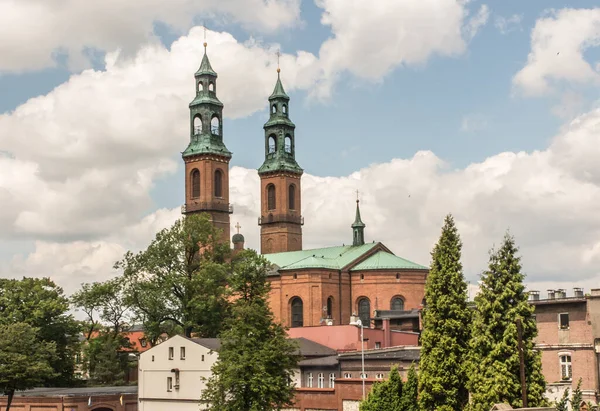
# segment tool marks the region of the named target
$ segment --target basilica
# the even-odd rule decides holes
[[[395,255],[382,242],[365,243],[365,225],[362,220],[357,199],[355,219],[348,233],[352,245],[346,245],[304,250],[302,244],[302,228],[304,221],[301,211],[302,198],[301,179],[303,172],[296,159],[296,127],[290,118],[290,98],[285,92],[278,67],[274,90],[268,99],[270,116],[264,127],[264,161],[258,169],[260,180],[261,202],[258,223],[260,227],[260,253],[274,265],[268,276],[271,284],[270,305],[276,319],[289,327],[301,327],[350,324],[352,318],[359,317],[363,326],[369,327],[377,325],[378,319],[384,318],[399,326],[407,322],[402,319],[413,318],[423,302],[427,268]],[[204,43],[205,51],[199,70],[195,73],[195,97],[190,104],[190,143],[182,154],[185,165],[185,203],[183,213],[208,213],[214,225],[222,231],[223,241],[230,241],[230,215],[233,211],[229,196],[229,163],[233,154],[226,147],[223,137],[223,105],[217,96],[217,73],[212,69]],[[244,237],[238,233],[231,238],[235,249],[243,249]]]

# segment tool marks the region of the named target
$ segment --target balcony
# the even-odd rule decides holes
[[[234,210],[233,205],[228,203],[208,202],[200,202],[192,201],[191,203],[185,204],[181,206],[181,213],[184,214],[192,212],[200,212],[204,211],[208,212],[211,211],[226,212],[232,214]]]
[[[269,214],[266,216],[262,216],[258,218],[258,224],[261,225],[284,222],[287,223],[292,223],[297,224],[304,225],[304,218],[303,216],[288,214]]]

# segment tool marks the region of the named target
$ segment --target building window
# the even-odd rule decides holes
[[[214,92],[214,83],[212,82],[209,83],[209,88],[208,88],[210,92]]]
[[[169,360],[173,360],[174,356],[174,349],[173,347],[169,347],[168,352],[168,358]]]
[[[349,379],[352,378],[352,374],[350,373],[344,373],[344,377],[345,379]]]
[[[274,210],[276,207],[276,190],[274,185],[270,183],[267,187],[267,204],[268,210]]]
[[[308,388],[312,388],[313,386],[313,376],[312,372],[308,372],[310,373],[307,373],[306,386]]]
[[[220,121],[217,115],[211,118],[211,133],[214,135],[220,135]]]
[[[203,355],[201,355],[201,361],[204,362],[205,360],[205,356]]]
[[[332,318],[333,306],[333,297],[330,296],[327,300],[326,311],[327,309],[327,318]]]
[[[200,196],[200,173],[198,169],[194,169],[191,174],[192,198],[196,198]]]
[[[396,310],[400,311],[404,310],[404,300],[400,297],[394,297],[391,301],[391,310]]]
[[[384,378],[384,374],[382,373],[377,373],[375,377],[377,379],[382,379]]]
[[[200,115],[198,115],[194,117],[193,125],[194,129],[194,135],[200,135],[202,132],[202,121]]]
[[[200,92],[204,90],[204,86],[202,82],[199,82],[198,85],[198,91]]]
[[[284,139],[284,151],[289,154],[293,153],[292,152],[292,140],[290,135],[286,135]]]
[[[323,373],[319,373],[318,376],[318,388],[324,388],[324,375]]]
[[[285,104],[283,104],[282,109],[283,113],[286,114],[287,114],[287,105]]]
[[[561,379],[564,380],[571,380],[572,378],[572,368],[571,355],[569,354],[564,354],[559,357],[560,361]]]
[[[145,338],[141,338],[143,339],[140,339],[140,343],[141,347],[146,347],[147,345],[147,340]]]
[[[400,274],[398,273],[396,273],[396,280],[399,281],[400,279]]]
[[[358,303],[359,318],[360,318],[363,327],[370,327],[370,302],[368,298],[361,298]]]
[[[381,347],[381,342],[375,342],[375,349],[380,349]]]
[[[360,378],[363,379],[367,379],[367,374],[365,373],[360,373]]]
[[[562,329],[569,329],[569,314],[567,313],[560,313],[559,316],[559,328]]]
[[[293,279],[296,280],[297,279],[297,275],[295,272],[293,275]]]
[[[223,196],[222,191],[222,183],[223,177],[222,179],[223,174],[221,170],[217,169],[215,172],[214,177],[214,189],[215,197],[220,198]]]
[[[167,377],[167,391],[170,392],[172,391],[172,377]]]
[[[336,379],[335,373],[330,373],[329,376],[329,388],[334,388],[335,384],[335,377]]]
[[[298,297],[294,297],[291,302],[291,309],[292,317],[291,326],[292,328],[299,327],[303,327],[303,304],[302,299]]]
[[[361,273],[360,276],[360,280],[363,281],[364,279],[364,274]]]
[[[296,192],[295,185],[291,183],[288,189],[288,205],[290,210],[295,210],[295,194]]]
[[[275,153],[276,149],[276,139],[274,135],[270,135],[268,138],[268,154],[270,154]]]
[[[152,355],[151,360],[153,363],[155,359],[154,360],[154,355]]]
[[[275,114],[277,112],[277,108],[275,104],[272,106],[272,114]]]
[[[185,347],[180,347],[180,358],[181,360],[185,360],[186,353],[185,352]]]

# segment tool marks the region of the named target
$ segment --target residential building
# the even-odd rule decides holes
[[[536,340],[536,348],[542,352],[542,370],[547,383],[547,396],[552,400],[559,400],[566,388],[573,390],[581,377],[584,400],[597,403],[599,387],[599,365],[598,356],[600,352],[600,289],[593,289],[589,295],[584,295],[583,289],[575,288],[572,296],[567,296],[566,290],[549,290],[545,298],[540,298],[540,293],[536,291],[530,291],[530,304],[534,305],[535,309],[534,313],[537,325],[538,333]]]

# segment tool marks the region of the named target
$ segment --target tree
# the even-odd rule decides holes
[[[160,231],[147,249],[137,254],[128,252],[121,261],[116,263],[115,268],[123,269],[125,281],[128,285],[127,293],[130,306],[143,324],[152,344],[163,331],[178,331],[172,326],[176,324],[188,338],[193,334],[202,337],[216,337],[223,326],[223,320],[228,308],[226,283],[227,275],[227,267],[225,260],[229,251],[228,245],[221,242],[219,230],[214,228],[207,214],[192,214],[175,222],[171,228]]]
[[[418,400],[418,376],[416,370],[414,362],[409,369],[407,376],[407,380],[403,387],[402,393],[401,406],[402,411],[419,411]]]
[[[389,379],[374,384],[368,396],[360,405],[360,411],[404,411],[403,404],[403,384],[397,366],[393,366],[391,369]]]
[[[51,342],[55,344],[57,354],[51,358],[51,366],[56,372],[43,384],[53,386],[69,386],[75,383],[74,371],[75,365],[75,356],[79,351],[79,345],[80,325],[71,315],[67,314],[69,307],[68,299],[63,295],[63,290],[48,278],[23,278],[22,280],[10,279],[0,279],[0,325],[9,325],[17,323],[26,323],[38,330],[36,334],[41,342]]]
[[[465,282],[460,261],[462,245],[452,215],[447,215],[440,238],[433,250],[431,265],[427,280],[425,292],[425,307],[423,311],[423,321],[422,346],[419,370],[419,400],[420,408],[425,411],[436,410],[450,410],[461,411],[467,403],[468,397],[466,386],[467,378],[464,365],[469,337],[470,314],[467,304],[467,286]]]
[[[266,274],[270,263],[249,249],[241,252],[233,259],[229,284],[231,288],[233,301],[230,315],[225,319],[225,327],[220,336],[221,340],[218,359],[212,367],[212,374],[202,395],[202,400],[206,402],[211,410],[226,411],[259,411],[277,409],[289,406],[293,399],[293,375],[298,363],[297,347],[295,343],[287,338],[285,329],[279,324],[275,322],[267,300],[270,289]]]
[[[580,411],[582,402],[583,402],[583,395],[581,390],[582,378],[580,378],[576,387],[572,394],[571,403],[572,407],[572,411]]]
[[[557,402],[555,407],[556,411],[568,411],[569,395],[569,389],[567,388],[563,394],[563,395],[558,403]]]
[[[544,405],[545,381],[541,371],[541,355],[535,351],[534,339],[538,333],[533,315],[534,307],[527,302],[528,295],[525,291],[524,280],[514,238],[507,233],[500,248],[490,253],[488,269],[482,274],[480,291],[475,300],[475,307],[472,328],[472,335],[469,346],[469,388],[471,395],[471,408],[476,411],[488,411],[495,403],[508,403],[514,408],[523,407],[522,399],[517,328],[517,320],[521,321],[523,332],[522,336],[527,390],[528,406],[538,407]]]
[[[6,411],[9,410],[15,391],[33,388],[51,379],[56,375],[51,363],[56,354],[56,344],[52,342],[47,342],[40,339],[38,335],[39,330],[24,322],[17,322],[10,324],[0,324],[0,391],[8,396]]]
[[[85,347],[84,352],[85,361],[84,364],[84,370],[88,372],[89,379],[93,384],[104,385],[123,385],[125,382],[125,377],[130,367],[128,356],[128,348],[130,348],[130,343],[125,337],[120,334],[114,334],[112,331],[103,333],[96,337],[91,339]]]

